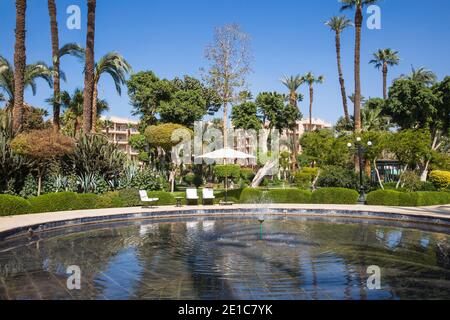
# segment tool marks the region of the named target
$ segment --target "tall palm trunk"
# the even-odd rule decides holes
[[[345,118],[347,122],[350,122],[350,118],[348,109],[347,94],[346,95],[345,81],[343,75],[341,60],[341,42],[340,33],[336,31],[336,46],[337,62],[339,78],[340,85],[341,89],[341,93],[343,102],[343,106]]]
[[[296,124],[291,136],[292,138],[292,146],[293,148],[291,156],[292,170],[293,173],[296,170],[297,166],[297,156],[299,148],[298,146],[297,129],[298,128],[297,124]],[[297,99],[298,97],[296,92],[291,92],[290,97],[290,104],[293,106],[297,108],[298,106]]]
[[[387,92],[387,81],[388,67],[386,62],[384,62],[383,67],[383,96],[384,100],[387,100],[388,97]]]
[[[15,36],[16,40],[15,44],[14,61],[14,93],[13,116],[13,130],[20,130],[23,122],[24,106],[24,77],[26,62],[26,50],[25,43],[26,31],[25,26],[27,1],[25,0],[16,0],[16,23]]]
[[[309,86],[310,101],[309,112],[309,131],[312,131],[312,110],[313,106],[314,92],[313,86],[311,83]]]
[[[48,0],[48,8],[50,19],[51,34],[52,50],[52,58],[54,73],[54,90],[53,113],[53,124],[56,131],[60,130],[60,72],[59,44],[59,39],[57,19],[57,9],[55,4],[55,0]]]
[[[87,26],[86,49],[86,59],[84,88],[83,115],[83,128],[85,133],[90,133],[92,129],[92,106],[94,86],[94,58],[95,36],[95,22],[96,0],[88,0],[88,21]]]
[[[355,86],[354,111],[355,123],[355,132],[359,134],[362,130],[361,121],[361,92],[360,69],[360,65],[361,43],[361,35],[363,18],[362,11],[362,5],[358,5],[356,8],[355,19],[355,30],[356,28],[355,37],[355,57],[354,64]]]
[[[92,133],[95,133],[97,128],[97,108],[98,90],[98,85],[96,81],[94,80],[93,92],[92,107]]]
[[[354,125],[355,133],[359,135],[362,131],[361,114],[361,93],[360,70],[360,65],[361,43],[361,35],[363,19],[362,10],[362,5],[357,5],[356,9],[355,18],[355,46],[354,69],[355,84],[354,107]],[[355,170],[357,174],[363,170],[360,166],[359,157],[355,155]]]

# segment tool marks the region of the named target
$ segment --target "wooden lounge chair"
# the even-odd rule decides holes
[[[160,200],[158,199],[160,198],[148,198],[148,196],[147,191],[144,190],[140,190],[139,193],[141,202],[145,203],[149,203],[151,209],[152,206],[153,208],[153,204]]]
[[[203,204],[205,204],[205,202],[211,202],[213,204],[215,198],[213,189],[205,188],[203,189],[202,190],[202,196]]]
[[[187,189],[186,190],[186,199],[188,204],[192,202],[195,202],[197,205],[198,203],[199,198],[197,193],[197,189],[193,188],[189,188]]]

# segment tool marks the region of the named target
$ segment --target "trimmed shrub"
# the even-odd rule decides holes
[[[227,165],[216,165],[214,168],[214,174],[218,177],[222,179],[228,178],[229,179],[238,179],[240,176],[241,169],[239,165],[229,164]]]
[[[102,208],[99,200],[100,196],[93,194],[78,194],[77,197],[77,201],[76,208],[77,210],[92,209]]]
[[[175,205],[176,203],[175,195],[172,194],[172,193],[160,191],[151,191],[153,192],[148,192],[148,197],[151,198],[159,198],[159,201],[155,204],[160,205]]]
[[[228,190],[227,195],[227,201],[237,203],[239,203],[242,192],[245,189],[238,188],[240,189],[232,189]],[[225,200],[225,190],[223,190],[215,192],[215,196],[216,198],[214,202],[215,203],[220,203],[220,202]]]
[[[262,190],[254,188],[247,188],[242,191],[242,192],[240,196],[240,202],[246,204],[260,203],[263,201],[263,197],[264,193]]]
[[[367,197],[367,204],[371,205],[394,206],[405,206],[409,207],[420,206],[430,206],[439,205],[450,204],[450,194],[446,192],[415,192],[411,193],[395,191],[391,190],[380,190],[369,193]]]
[[[140,200],[139,191],[136,189],[122,189],[124,190],[119,190],[118,195],[119,200],[122,205],[122,207],[129,207],[142,206],[142,202]]]
[[[311,168],[308,167],[304,168],[300,171],[296,172],[294,176],[294,181],[296,185],[300,188],[304,188],[305,189],[310,187],[313,181],[317,175],[318,173],[318,168]]]
[[[443,171],[435,170],[437,171],[432,171],[429,175],[429,179],[438,190],[447,189],[450,185],[450,172],[448,171]]]
[[[124,207],[124,205],[122,201],[119,196],[119,192],[117,191],[111,191],[99,196],[99,207],[102,208],[117,208]]]
[[[0,195],[0,216],[5,216],[25,214],[32,212],[32,208],[30,204],[27,200],[20,197],[9,195]]]
[[[358,192],[352,189],[338,188],[322,188],[312,193],[312,203],[321,204],[356,204],[358,200],[359,196]]]
[[[450,204],[450,194],[446,192],[419,192],[417,193],[418,197],[416,206],[428,206],[443,205]]]
[[[372,205],[393,206],[398,206],[400,203],[400,198],[401,192],[393,190],[378,190],[368,194],[366,198],[366,201],[368,205]]]
[[[276,189],[272,190],[268,190],[267,197],[272,200],[273,203],[284,204],[282,203],[289,204],[298,204],[311,203],[312,192],[303,190],[295,189]]]
[[[33,212],[39,213],[64,211],[75,210],[79,209],[78,194],[70,192],[63,192],[57,193],[48,194],[37,197],[30,198],[29,201],[32,207]]]

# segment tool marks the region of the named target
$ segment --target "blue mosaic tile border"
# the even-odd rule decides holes
[[[121,214],[106,216],[101,216],[59,221],[27,226],[0,232],[0,241],[15,237],[26,235],[30,229],[37,233],[45,232],[53,229],[66,228],[88,224],[101,223],[105,223],[115,221],[125,221],[142,220],[155,218],[174,217],[179,218],[197,216],[231,216],[263,216],[267,215],[286,216],[320,216],[328,218],[339,217],[344,217],[360,219],[394,220],[398,222],[426,224],[436,225],[450,229],[450,216],[447,218],[439,218],[415,215],[411,214],[410,215],[394,213],[348,210],[303,209],[283,208],[269,208],[263,209],[237,209],[230,208],[204,209],[196,209],[173,211],[159,211],[143,213],[125,214]]]

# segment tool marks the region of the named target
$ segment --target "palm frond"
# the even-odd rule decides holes
[[[85,57],[85,49],[81,46],[75,43],[68,43],[59,49],[59,58],[61,58],[64,56],[69,55],[77,58],[81,60],[82,61],[84,61]]]

